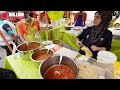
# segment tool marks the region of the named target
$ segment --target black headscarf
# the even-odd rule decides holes
[[[99,40],[105,31],[105,29],[106,31],[108,27],[110,23],[110,22],[112,19],[112,17],[113,11],[98,11],[94,14],[98,13],[101,17],[101,23],[97,26],[92,26],[91,35],[91,40],[92,38],[91,43],[92,44],[93,44]]]

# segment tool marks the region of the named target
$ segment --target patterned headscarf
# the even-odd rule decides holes
[[[112,19],[112,17],[113,11],[98,11],[94,14],[98,13],[101,17],[101,23],[97,26],[92,26],[91,35],[92,41],[91,39],[91,44],[93,44],[98,41],[108,27],[110,23],[110,22]]]

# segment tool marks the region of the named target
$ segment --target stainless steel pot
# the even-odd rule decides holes
[[[39,71],[40,77],[42,77],[44,80],[44,75],[47,69],[52,66],[59,63],[60,57],[59,55],[55,55],[55,56],[50,57],[45,60],[41,63],[39,67]],[[79,71],[79,69],[76,62],[72,59],[68,57],[64,56],[63,57],[61,64],[65,65],[71,68],[73,71],[75,75],[75,78],[77,78]]]
[[[26,60],[30,60],[30,57],[31,53],[39,49],[40,49],[41,45],[39,42],[29,42],[28,45],[25,43],[23,43],[17,46],[17,51],[18,51],[21,58],[21,59]],[[29,48],[28,46],[29,44]]]

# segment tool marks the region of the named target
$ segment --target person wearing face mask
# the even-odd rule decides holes
[[[20,37],[20,38],[23,42],[38,41],[40,40],[39,37],[36,37],[36,34],[38,36],[39,35],[41,31],[41,29],[39,21],[35,18],[30,17],[29,13],[30,15],[30,11],[24,11],[24,19],[18,22],[17,26],[18,34]]]
[[[76,44],[80,46],[83,45],[87,46],[92,52],[93,56],[93,58],[96,58],[97,57],[97,53],[102,50],[109,51],[111,49],[112,37],[112,32],[108,30],[108,25],[109,27],[110,22],[112,19],[112,13],[114,12],[110,11],[97,11],[94,16],[94,17],[93,23],[94,25],[83,30],[83,32],[78,36],[77,36],[76,40]],[[85,55],[85,52],[80,49],[79,52],[81,54]]]

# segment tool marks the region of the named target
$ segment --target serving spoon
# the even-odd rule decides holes
[[[50,46],[47,51],[47,55],[50,49]]]
[[[50,56],[47,56],[49,52],[49,50],[52,48],[49,47],[45,55],[44,59],[46,59],[48,57]]]
[[[57,69],[54,73],[55,76],[60,76],[60,66],[62,59],[63,55],[61,53],[59,62],[58,67],[58,71]]]
[[[30,47],[28,43],[29,42],[25,42],[29,49],[30,51]]]

